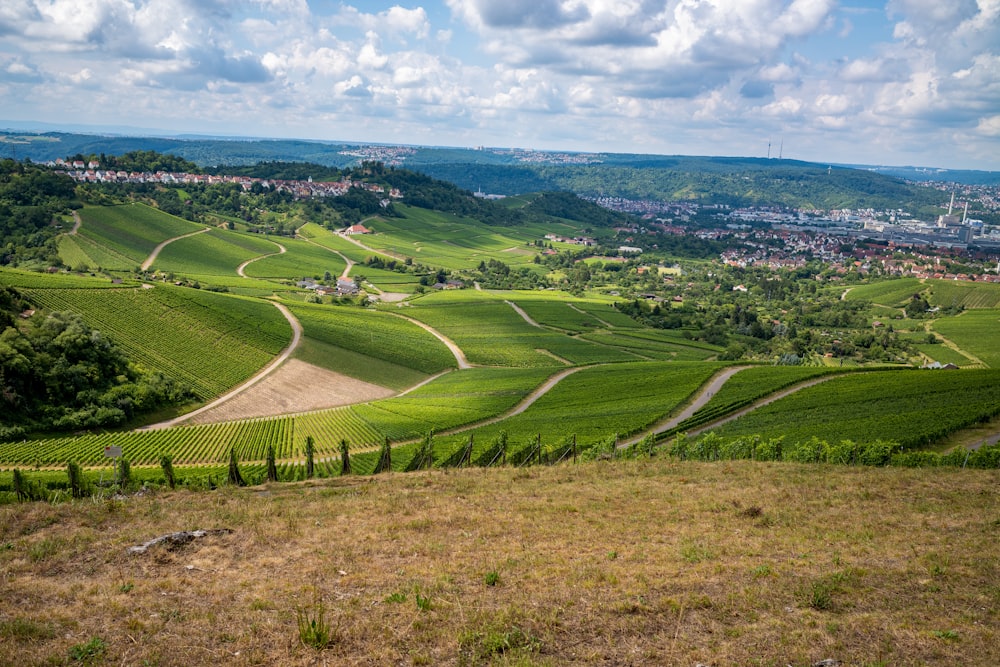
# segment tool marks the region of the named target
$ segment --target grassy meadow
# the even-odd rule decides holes
[[[303,665],[811,665],[828,658],[844,665],[995,665],[1000,659],[996,622],[1000,607],[998,471],[897,469],[751,462],[697,463],[658,458],[523,469],[439,471],[335,479],[208,492],[160,491],[124,498],[0,507],[0,556],[6,604],[0,615],[0,664]],[[152,546],[140,555],[127,549],[168,533],[196,528],[217,531],[184,544]]]

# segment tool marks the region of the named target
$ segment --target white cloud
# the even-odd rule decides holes
[[[1000,106],[1000,0],[892,0],[876,9],[843,7],[833,0],[425,0],[414,4],[334,3],[299,0],[0,0],[0,80],[10,112],[34,117],[33,106],[92,114],[79,106],[79,88],[85,86],[104,124],[111,109],[131,109],[170,124],[182,122],[251,133],[300,131],[327,138],[360,138],[363,131],[388,133],[370,139],[407,141],[436,136],[451,144],[464,135],[477,144],[516,140],[526,146],[556,141],[585,148],[676,152],[686,145],[696,152],[699,141],[732,152],[761,144],[760,136],[799,135],[796,143],[824,155],[837,144],[843,151],[928,150],[932,138],[956,147],[984,144],[999,156],[996,111]],[[885,41],[854,46],[859,33],[873,21],[884,27]],[[846,128],[866,139],[842,143]]]

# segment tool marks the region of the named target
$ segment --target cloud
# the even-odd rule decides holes
[[[859,151],[928,151],[934,142],[955,146],[995,163],[1000,86],[1000,0],[891,0],[877,7],[845,7],[833,0],[423,0],[419,3],[335,3],[301,0],[0,0],[0,86],[6,87],[5,108],[32,118],[37,107],[99,116],[103,125],[117,108],[174,126],[183,121],[187,130],[253,128],[242,132],[360,139],[364,132],[383,133],[371,139],[413,142],[436,137],[444,143],[545,145],[556,140],[587,149],[699,152],[698,145],[736,153],[760,149],[760,136],[781,136],[824,157],[836,149],[847,155]],[[96,110],[78,105],[82,88]],[[857,42],[873,33],[886,35],[882,41]]]

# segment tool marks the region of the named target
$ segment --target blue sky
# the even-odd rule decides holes
[[[787,158],[825,162],[1000,169],[1000,0],[439,0],[405,3],[310,0],[2,0],[0,14],[0,120],[81,125],[156,128],[172,132],[456,146],[503,146],[558,150],[765,156],[769,142]]]

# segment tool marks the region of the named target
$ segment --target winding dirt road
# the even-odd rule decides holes
[[[284,254],[288,251],[283,245],[275,241],[267,240],[275,244],[279,249],[279,251],[275,253],[269,253],[252,258],[244,262],[237,267],[237,274],[241,277],[247,278],[245,271],[246,266],[252,263],[268,257]]]
[[[792,386],[763,398],[740,410],[710,423],[700,426],[686,434],[690,436],[698,435],[741,417],[750,412],[765,406],[796,392],[829,380],[838,376],[834,375],[828,375],[826,376],[812,379]]]
[[[684,408],[681,412],[654,425],[650,428],[639,434],[619,443],[619,447],[627,447],[640,441],[650,433],[657,434],[670,430],[691,416],[709,402],[714,395],[734,374],[751,367],[747,366],[738,366],[723,369],[714,375],[710,379]]]
[[[147,259],[142,263],[141,268],[144,271],[148,270],[164,247],[173,242],[192,236],[210,231],[211,227],[206,227],[197,231],[169,239],[168,239],[157,245]]]
[[[458,345],[432,327],[416,319],[397,313],[389,312],[389,314],[406,320],[416,325],[429,332],[446,345],[455,357],[459,369],[466,369],[474,367],[468,361],[464,353]]]
[[[544,328],[543,326],[534,320],[519,306],[513,302],[505,299],[505,303],[507,304],[517,313],[530,325],[537,328]]]

